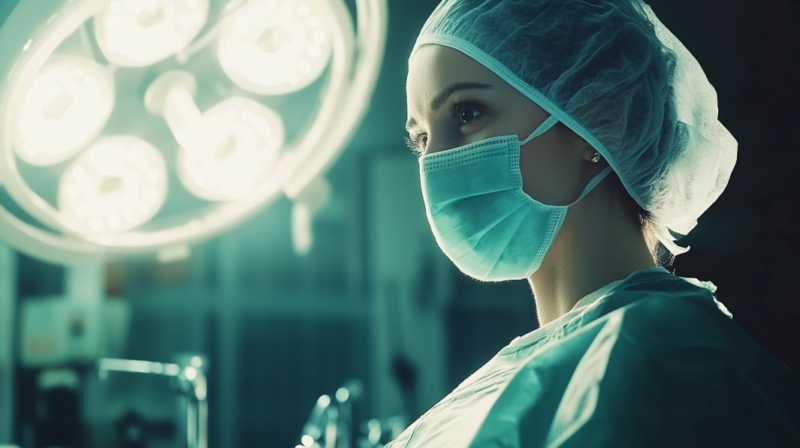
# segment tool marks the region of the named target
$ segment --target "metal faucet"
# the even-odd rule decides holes
[[[194,354],[176,356],[176,363],[162,363],[146,361],[106,358],[101,358],[98,362],[98,373],[101,379],[106,379],[110,371],[168,376],[175,379],[178,391],[185,400],[185,406],[184,410],[186,435],[186,448],[208,448],[208,417],[207,384],[205,372],[207,361],[205,356]]]

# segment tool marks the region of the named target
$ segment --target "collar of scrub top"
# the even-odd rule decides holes
[[[660,266],[635,271],[624,279],[612,282],[591,293],[584,297],[575,304],[571,310],[550,323],[529,333],[518,337],[511,341],[511,343],[500,351],[500,355],[515,353],[523,348],[534,344],[543,339],[547,338],[560,329],[570,321],[577,315],[582,313],[588,307],[605,297],[622,283],[626,281],[633,276],[641,273],[656,272],[669,273],[668,270]]]

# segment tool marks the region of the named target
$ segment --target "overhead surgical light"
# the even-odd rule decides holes
[[[98,44],[104,55],[111,62],[119,66],[135,67],[150,65],[174,55],[185,48],[198,34],[208,19],[209,7],[209,0],[109,0],[94,20],[94,29]]]
[[[186,254],[190,245],[231,228],[284,194],[297,203],[292,216],[298,253],[306,252],[312,241],[310,219],[330,194],[322,177],[362,118],[376,82],[385,40],[387,0],[355,0],[355,24],[345,0],[28,0],[20,0],[0,30],[0,75],[5,79],[0,97],[0,179],[7,195],[0,195],[0,236],[30,255],[52,262],[67,264],[94,262],[131,253]],[[271,98],[277,95],[292,98],[288,101]],[[302,117],[299,123],[285,117]]]
[[[214,201],[225,200],[236,200],[253,191],[262,179],[268,175],[276,161],[284,139],[283,127],[279,115],[257,102],[248,98],[234,97],[214,106],[204,115],[203,120],[210,135],[205,147],[194,148],[182,147],[178,156],[178,174],[184,186],[192,193],[201,198]]]
[[[304,88],[318,78],[329,62],[332,49],[331,29],[336,17],[327,0],[253,0],[243,7],[223,25],[218,46],[218,57],[223,69],[230,79],[242,88],[253,93],[276,95],[296,91]]]
[[[72,156],[93,139],[105,125],[114,106],[115,100],[114,80],[107,68],[90,59],[75,57],[57,60],[45,67],[34,80],[24,97],[19,113],[17,128],[19,139],[14,146],[19,157],[30,164],[39,166],[50,165],[60,162]]]
[[[267,176],[277,160],[285,138],[282,119],[277,113],[253,99],[241,97],[231,97],[211,107],[206,113],[202,114],[193,99],[196,89],[195,78],[188,72],[172,71],[160,76],[149,88],[145,97],[145,103],[152,114],[164,117],[177,142],[181,145],[177,163],[179,177],[184,186],[194,195],[210,201],[236,200],[250,192]]]
[[[101,139],[75,160],[62,176],[59,189],[59,208],[64,215],[67,226],[78,233],[89,233],[98,235],[119,233],[136,227],[150,220],[163,205],[167,192],[167,173],[165,161],[158,150],[142,139],[131,136],[117,136]]]

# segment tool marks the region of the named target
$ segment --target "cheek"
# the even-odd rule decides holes
[[[523,182],[523,191],[532,198],[546,205],[567,205],[573,202],[580,194],[580,158],[577,159],[571,150],[563,144],[555,134],[549,132],[523,146],[520,153],[520,169]]]

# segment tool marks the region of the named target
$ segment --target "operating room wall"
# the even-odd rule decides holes
[[[357,420],[406,412],[413,418],[445,394],[514,337],[537,328],[533,300],[526,282],[480,283],[466,277],[447,264],[426,232],[414,157],[403,145],[407,57],[417,32],[437,2],[433,0],[390,0],[390,22],[385,61],[369,112],[343,156],[330,171],[333,197],[314,222],[315,243],[311,252],[303,258],[292,252],[289,199],[282,199],[233,231],[192,248],[191,257],[164,265],[139,257],[110,265],[108,288],[132,305],[132,322],[124,357],[168,362],[177,352],[196,351],[210,356],[211,446],[293,446],[318,395],[332,393],[349,378],[363,379],[366,389],[356,414]],[[800,3],[793,0],[650,0],[653,9],[699,60],[718,92],[721,120],[739,141],[739,159],[728,189],[683,242],[691,246],[690,252],[677,258],[671,266],[678,275],[713,281],[719,288],[718,297],[751,336],[796,372],[800,372],[800,298],[798,248],[800,140],[797,112],[800,101]],[[101,440],[113,440],[113,422],[128,410],[136,410],[151,419],[170,419],[174,414],[174,398],[167,382],[119,375],[102,382],[93,377],[87,380],[87,419],[97,424]],[[23,299],[60,292],[63,279],[62,269],[20,257],[19,296]],[[177,447],[175,439],[151,445]],[[411,400],[402,384],[411,385]]]

